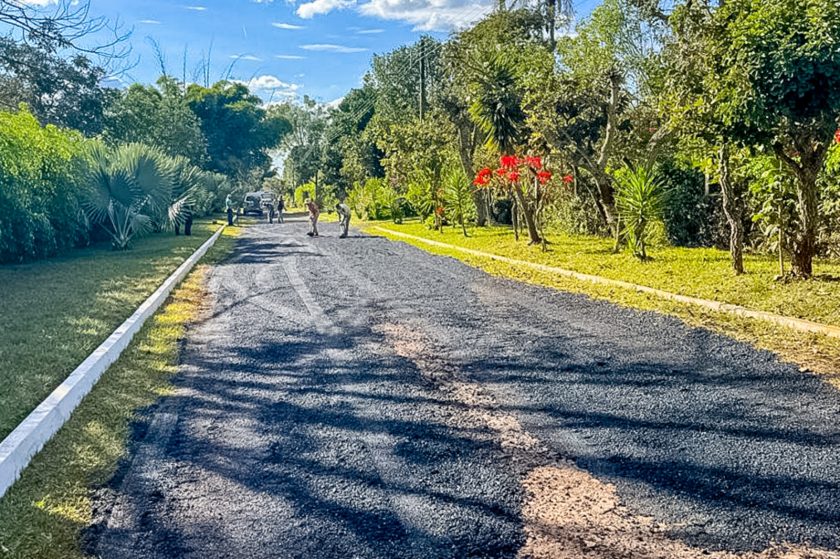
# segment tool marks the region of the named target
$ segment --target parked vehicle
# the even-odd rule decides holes
[[[254,215],[262,217],[264,211],[262,202],[263,198],[261,192],[250,192],[245,195],[243,206],[243,215]]]

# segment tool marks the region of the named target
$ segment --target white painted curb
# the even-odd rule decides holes
[[[167,278],[157,290],[91,354],[34,410],[0,443],[0,498],[10,488],[30,461],[44,446],[69,418],[72,412],[89,392],[109,366],[116,361],[133,337],[168,297],[173,288],[181,282],[194,266],[214,244],[224,229],[223,225]]]
[[[703,307],[714,311],[772,322],[795,330],[840,338],[840,327],[828,325],[762,311],[753,310],[737,305],[676,294],[649,287],[618,280],[580,273],[560,268],[511,258],[440,242],[373,225],[373,229],[399,237],[409,239],[430,245],[453,250],[514,265],[521,266],[582,281],[626,289],[653,295],[660,298],[685,304]]]

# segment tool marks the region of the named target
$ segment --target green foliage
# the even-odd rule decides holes
[[[141,144],[126,144],[113,149],[101,144],[94,144],[90,150],[85,177],[85,196],[83,205],[91,222],[102,225],[111,237],[114,248],[121,250],[129,248],[133,239],[155,230],[160,230],[181,222],[188,213],[205,211],[210,195],[204,189],[208,182],[214,182],[216,178],[194,167],[184,158],[171,159],[158,149]]]
[[[106,71],[81,54],[66,58],[60,54],[59,46],[50,43],[39,33],[34,33],[39,40],[19,41],[8,35],[0,37],[0,99],[3,107],[10,108],[25,102],[40,122],[78,130],[89,137],[99,133],[103,126],[103,114],[110,98],[116,95],[115,91],[104,88],[101,84],[106,75]]]
[[[199,120],[202,131],[206,139],[209,159],[209,169],[233,177],[244,175],[254,169],[268,170],[270,161],[267,150],[278,146],[285,136],[291,132],[291,124],[284,116],[264,109],[261,100],[250,92],[246,86],[240,83],[221,81],[208,88],[193,84],[186,89],[186,101]]]
[[[306,200],[315,196],[315,184],[310,182],[298,186],[294,191],[293,198],[295,207],[303,207]]]
[[[87,224],[81,211],[78,186],[80,161],[85,142],[80,134],[59,129],[51,125],[42,127],[37,120],[25,107],[16,113],[0,112],[0,262],[5,262],[50,256],[87,241]]]
[[[187,102],[182,84],[172,78],[165,76],[158,80],[157,87],[134,84],[120,93],[117,99],[112,103],[107,112],[105,134],[108,141],[115,144],[136,142],[156,146],[170,156],[183,156],[195,165],[204,165],[207,159],[207,144],[198,118],[193,112]]]
[[[523,109],[523,98],[510,63],[498,55],[486,62],[482,69],[481,78],[472,87],[474,100],[469,107],[470,114],[485,135],[487,146],[501,154],[513,154],[526,137],[525,123],[526,115]]]
[[[668,160],[661,165],[659,171],[668,189],[668,193],[663,210],[663,219],[666,235],[670,243],[676,246],[691,247],[709,247],[714,246],[723,247],[728,244],[728,234],[725,230],[725,224],[719,206],[718,195],[707,194],[704,174],[696,169],[684,166],[673,160]]]
[[[454,165],[444,177],[444,197],[446,217],[452,223],[456,223],[461,226],[463,234],[467,237],[467,232],[466,223],[475,217],[475,207],[472,196],[472,187],[460,168]]]
[[[666,198],[665,183],[654,168],[650,166],[643,166],[633,167],[627,166],[614,172],[616,188],[616,204],[628,243],[635,256],[642,260],[647,259],[646,247],[650,234],[649,225],[661,219]]]
[[[391,188],[387,184],[383,179],[372,178],[357,184],[348,192],[347,201],[348,205],[360,219],[380,220],[392,218],[402,210],[397,193]]]

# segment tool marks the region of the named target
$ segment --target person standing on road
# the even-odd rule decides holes
[[[336,208],[339,218],[339,224],[341,231],[339,238],[347,238],[351,216],[351,211],[348,205],[342,200],[337,204]]]
[[[230,193],[226,197],[225,202],[228,224],[229,226],[233,226],[233,204],[232,199]]]
[[[320,208],[314,200],[307,198],[306,202],[305,204],[309,212],[309,217],[311,228],[307,235],[311,237],[315,237],[319,236],[317,228],[317,224],[320,213]]]
[[[285,205],[284,200],[282,196],[280,196],[278,202],[277,208],[278,216],[278,222],[282,224],[284,221],[283,213],[285,209]]]

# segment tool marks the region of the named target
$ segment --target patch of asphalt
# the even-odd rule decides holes
[[[158,406],[120,481],[92,548],[107,557],[512,557],[522,544],[520,471],[492,433],[463,419],[466,411],[381,335],[382,325],[419,334],[425,351],[492,395],[498,407],[554,453],[613,485],[626,508],[668,526],[668,535],[707,549],[761,550],[774,541],[840,547],[840,396],[827,384],[748,346],[654,313],[633,311],[580,296],[494,278],[451,259],[434,256],[406,245],[372,237],[307,239],[303,223],[248,228],[235,257],[214,270],[210,284],[217,298],[211,316],[189,334],[177,393]]]

